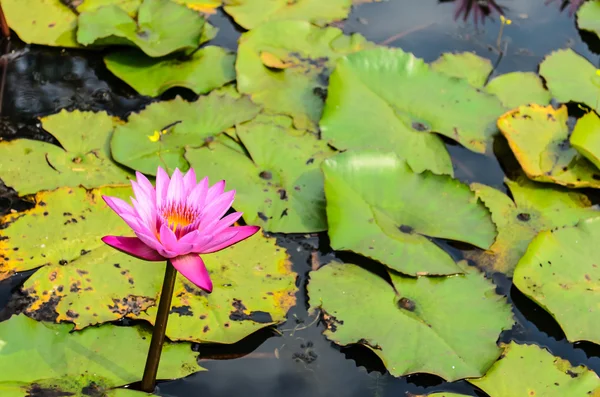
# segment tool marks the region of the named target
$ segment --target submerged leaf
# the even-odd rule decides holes
[[[448,176],[435,175],[427,171],[420,173],[413,172],[407,164],[394,154],[364,152],[360,153],[346,152],[325,161],[322,166],[325,177],[325,191],[327,202],[327,216],[331,246],[337,250],[350,250],[377,260],[397,271],[412,275],[461,273],[460,269],[445,251],[429,240],[427,236],[465,242],[487,249],[495,239],[495,229],[488,211],[467,186]]]
[[[227,92],[213,92],[209,95],[201,97],[196,102],[188,102],[178,97],[173,100],[152,103],[139,113],[130,115],[127,123],[116,129],[111,142],[111,150],[115,161],[146,174],[155,175],[158,165],[171,172],[177,167],[184,172],[190,167],[183,156],[187,147],[200,147],[213,140],[215,136],[239,123],[252,119],[261,110],[246,97],[235,96]]]
[[[225,12],[232,16],[236,23],[248,30],[253,29],[262,23],[269,21],[292,20],[303,20],[319,26],[324,26],[332,22],[345,19],[348,15],[352,4],[352,0],[329,0],[325,1],[317,0],[235,0],[237,1],[228,2],[224,7]]]
[[[465,275],[432,278],[428,277],[411,278],[389,273],[398,295],[386,280],[371,272],[353,264],[331,263],[311,273],[308,288],[311,311],[321,307],[327,329],[324,333],[327,338],[343,346],[354,343],[364,344],[380,357],[390,373],[395,376],[424,372],[437,375],[449,381],[470,377],[481,377],[502,352],[495,343],[502,330],[510,328],[513,323],[511,309],[504,298],[494,293],[495,286],[473,268],[467,268]]]
[[[248,224],[259,225],[266,231],[289,233],[306,233],[326,230],[325,201],[323,189],[323,176],[320,169],[321,161],[334,153],[326,144],[311,133],[295,130],[291,125],[291,120],[287,117],[262,116],[253,121],[239,125],[236,129],[236,136],[247,151],[250,157],[243,151],[229,146],[223,142],[216,142],[206,147],[187,150],[185,157],[195,169],[200,170],[212,180],[226,179],[228,188],[236,190],[235,209],[244,213],[244,219]]]
[[[106,185],[127,184],[131,174],[112,161],[109,144],[114,128],[122,122],[104,112],[99,113],[61,110],[61,112],[41,119],[42,126],[58,140],[62,147],[36,140],[20,139],[7,142],[0,142],[0,175],[5,184],[13,188],[21,195],[31,194],[43,190],[52,190],[62,186],[73,187],[83,186],[89,189]]]
[[[491,396],[498,397],[532,396],[555,397],[595,397],[600,395],[600,380],[594,372],[583,366],[572,367],[568,361],[550,354],[547,350],[534,345],[523,345],[512,342],[505,346],[505,352],[502,359],[496,362],[483,378],[467,380]]]
[[[596,166],[596,168],[600,169],[600,119],[595,112],[589,112],[579,119],[570,137],[570,144],[581,154]]]
[[[241,36],[236,64],[238,91],[250,95],[254,102],[263,105],[268,111],[293,116],[295,128],[317,130],[317,124],[321,114],[328,83],[329,74],[337,59],[346,54],[358,51],[372,45],[359,35],[346,36],[337,28],[319,28],[306,21],[276,21],[263,24]]]
[[[175,54],[158,59],[149,57],[135,49],[113,52],[108,54],[104,59],[105,64],[111,72],[131,86],[142,95],[157,96],[173,87],[185,87],[197,94],[204,94],[235,80],[235,55],[219,47],[209,46],[204,47],[190,55]]]
[[[480,57],[471,52],[463,52],[461,53],[443,53],[436,61],[431,64],[431,69],[437,72],[443,73],[449,76],[465,79],[471,85],[478,88],[482,88],[485,84],[489,75],[493,70],[493,65],[489,59]]]
[[[491,187],[476,183],[472,184],[471,188],[491,212],[493,221],[498,231],[497,239],[487,252],[465,252],[467,257],[477,262],[479,266],[490,272],[501,272],[511,276],[519,260],[523,255],[532,239],[541,231],[574,225],[581,220],[598,216],[600,212],[592,208],[589,199],[583,194],[571,191],[561,187],[552,185],[535,183],[524,177],[514,181],[505,179],[506,184],[510,190],[511,197]]]
[[[537,74],[528,72],[515,72],[501,75],[488,82],[486,87],[486,91],[497,96],[505,107],[511,109],[523,105],[531,104],[548,105],[551,99],[551,94],[545,89],[541,80]]]
[[[533,104],[528,106],[521,106],[505,114],[498,121],[498,126],[510,145],[511,149],[528,177],[536,181],[554,183],[575,188],[589,187],[600,188],[600,172],[584,157],[579,154],[569,143],[568,115],[566,105],[555,110],[551,105],[546,107]]]
[[[551,314],[564,331],[567,339],[572,342],[585,340],[600,344],[600,336],[597,331],[600,327],[600,265],[598,261],[600,254],[598,243],[600,239],[600,218],[583,220],[574,227],[545,231],[538,234],[528,247],[526,252],[517,265],[513,279],[516,287]]]

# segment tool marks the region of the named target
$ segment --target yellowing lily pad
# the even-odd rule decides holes
[[[398,49],[378,48],[349,55],[339,61],[331,78],[329,92],[320,125],[323,137],[339,148],[357,149],[362,146],[393,149],[403,156],[416,171],[427,169],[442,173],[448,173],[449,163],[448,156],[440,139],[431,133],[439,133],[457,141],[470,150],[482,153],[491,148],[492,138],[497,131],[496,120],[505,110],[497,98],[471,86],[466,80],[455,78],[434,70],[422,60]]]
[[[40,141],[21,139],[0,143],[0,175],[5,184],[13,188],[21,195],[31,194],[43,190],[50,190],[65,186],[72,187],[83,186],[89,189],[106,185],[128,184],[131,173],[112,161],[110,153],[109,144],[114,128],[122,122],[104,112],[99,113],[61,110],[61,112],[41,119],[42,126],[58,140],[62,147]]]
[[[490,272],[501,272],[511,276],[519,260],[524,254],[529,244],[540,231],[575,225],[581,220],[600,216],[600,212],[592,208],[589,199],[583,194],[571,191],[561,187],[552,185],[535,183],[524,177],[514,181],[505,179],[506,184],[510,190],[512,198],[499,191],[488,186],[476,183],[472,184],[471,188],[490,211],[498,232],[497,238],[487,252],[465,252],[466,256],[476,261],[478,265]]]
[[[208,46],[194,52],[190,55],[175,54],[160,58],[152,58],[134,49],[109,53],[104,59],[105,64],[111,72],[131,86],[142,95],[157,96],[173,87],[184,87],[193,91],[197,94],[205,94],[236,79],[234,66],[235,58],[234,54],[220,47]]]
[[[195,11],[200,12],[206,14],[216,14],[217,10],[222,4],[222,0],[172,0],[180,4],[182,4]]]
[[[32,396],[100,396],[123,397],[147,395],[139,392],[117,393],[111,389],[141,380],[151,337],[150,331],[137,327],[121,327],[109,325],[97,328],[91,328],[82,332],[70,333],[72,326],[64,324],[53,324],[37,322],[23,315],[17,315],[0,324],[0,390],[4,395],[19,397]],[[196,355],[188,344],[174,344],[167,341],[163,347],[157,379],[170,379],[183,377],[204,369],[197,364]]]
[[[547,350],[534,345],[522,345],[512,342],[505,346],[505,351],[502,359],[496,362],[483,378],[467,380],[491,396],[500,397],[532,396],[555,397],[594,397],[600,395],[600,380],[596,374],[584,366],[573,367],[568,361],[551,355]]]
[[[321,308],[327,329],[324,333],[327,338],[342,346],[357,343],[365,345],[381,358],[387,369],[394,377],[423,372],[437,375],[449,381],[470,377],[481,377],[500,355],[501,351],[495,342],[502,331],[511,327],[513,323],[511,309],[504,298],[494,293],[495,286],[488,281],[475,269],[466,267],[466,274],[450,277],[403,277],[395,273],[390,273],[394,289],[384,278],[351,263],[331,263],[311,273],[308,288],[311,311]]]
[[[436,61],[431,64],[431,69],[437,72],[443,73],[450,76],[462,79],[466,79],[469,84],[478,88],[482,88],[485,84],[489,75],[493,70],[493,65],[489,59],[480,57],[471,52],[464,52],[460,53],[443,53]]]
[[[596,168],[600,169],[600,119],[595,112],[589,112],[583,116],[578,120],[572,133],[570,139],[571,146],[596,166]]]
[[[130,115],[127,123],[116,128],[111,143],[112,154],[115,161],[146,174],[155,175],[158,165],[171,172],[177,167],[184,172],[190,167],[183,156],[186,147],[200,147],[213,140],[216,135],[237,124],[251,119],[257,115],[260,109],[244,96],[236,96],[226,92],[213,92],[209,95],[201,97],[196,102],[188,102],[178,97],[173,100],[152,103],[139,113]]]
[[[506,113],[498,121],[498,126],[508,141],[511,149],[528,177],[536,181],[552,183],[575,188],[589,187],[600,188],[600,172],[584,157],[571,147],[569,142],[568,115],[566,106],[555,109],[551,106],[546,107],[533,104],[528,106],[522,106]]]
[[[536,236],[517,265],[513,280],[518,288],[552,315],[563,329],[568,340],[572,342],[585,340],[600,344],[600,336],[597,331],[600,327],[600,268],[598,242],[600,238],[600,218],[586,219],[573,227],[543,231]]]
[[[580,55],[576,53],[571,49],[563,49],[553,52],[547,56],[540,65],[539,70],[540,75],[545,79],[548,88],[554,98],[563,103],[572,102],[582,103],[597,111],[600,110],[600,76],[596,75],[597,68]]]
[[[493,243],[496,232],[488,211],[466,185],[446,175],[436,175],[427,171],[420,173],[415,172],[395,154],[376,152],[346,152],[324,161],[322,168],[325,176],[325,191],[327,206],[328,231],[332,247],[337,250],[350,250],[379,261],[397,271],[411,275],[440,274],[453,274],[463,272],[445,251],[429,240],[427,236],[465,242],[486,249]]]
[[[306,233],[326,230],[325,198],[323,190],[323,176],[320,169],[321,162],[334,153],[325,143],[309,132],[295,130],[291,125],[291,119],[284,116],[260,116],[256,120],[236,126],[236,136],[247,152],[232,147],[223,142],[216,142],[206,147],[187,150],[185,157],[196,170],[200,170],[212,180],[226,179],[228,189],[236,189],[235,209],[243,212],[246,223],[261,226],[265,231],[289,233]]]
[[[541,80],[537,74],[529,72],[515,72],[501,75],[488,82],[486,87],[486,91],[497,96],[505,107],[511,109],[523,105],[531,104],[548,105],[551,99],[551,95],[545,88]]]
[[[373,45],[359,35],[345,36],[338,28],[319,28],[306,21],[274,21],[265,23],[250,31],[243,34],[240,39],[236,64],[238,90],[242,93],[250,95],[253,101],[273,113],[285,114],[293,117],[295,127],[299,129],[310,129],[316,131],[328,85],[328,77],[338,58],[346,54],[358,51]]]
[[[184,6],[171,1],[157,0],[143,0],[135,19],[130,16],[127,11],[114,4],[81,13],[78,18],[77,41],[84,45],[93,45],[118,44],[138,47],[149,56],[160,57],[182,49],[197,47],[203,32],[204,18],[198,13]]]
[[[248,30],[253,29],[265,22],[269,21],[292,20],[306,21],[319,26],[324,26],[332,22],[344,19],[349,15],[352,4],[352,0],[330,0],[326,1],[316,0],[297,0],[293,1],[285,0],[238,0],[227,2],[224,8],[225,12],[232,16],[236,23]]]

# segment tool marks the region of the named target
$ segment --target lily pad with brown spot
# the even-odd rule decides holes
[[[581,188],[585,187],[600,188],[600,177],[598,177],[598,169],[571,146],[569,141],[568,114],[566,105],[556,109],[551,106],[541,106],[532,104],[527,106],[522,106],[506,113],[498,121],[498,127],[506,138],[515,156],[528,177],[536,181],[557,184],[573,188]]]
[[[539,232],[574,225],[581,220],[600,216],[600,212],[595,208],[591,207],[591,201],[583,194],[568,190],[559,186],[536,183],[523,176],[515,181],[505,179],[506,184],[510,190],[511,198],[500,191],[485,185],[476,183],[471,185],[471,189],[490,211],[498,232],[496,239],[488,251],[466,251],[466,256],[474,261],[486,271],[503,273],[511,276],[519,260],[525,253],[528,245]]]
[[[467,380],[491,396],[500,397],[532,396],[543,397],[594,397],[600,395],[600,379],[597,374],[582,365],[575,367],[568,361],[550,354],[546,349],[533,345],[523,345],[512,342],[504,346],[504,353],[502,359],[497,361],[485,375],[479,379]]]
[[[329,75],[339,57],[373,46],[360,35],[345,36],[339,28],[319,28],[306,21],[273,21],[262,24],[240,36],[236,65],[238,91],[250,95],[254,102],[261,105],[270,112],[292,116],[296,128],[316,131],[327,91]]]
[[[224,142],[216,142],[206,147],[187,150],[185,157],[195,169],[200,170],[212,180],[226,179],[228,189],[236,189],[235,209],[243,212],[246,223],[261,226],[265,231],[289,233],[306,233],[326,230],[325,197],[323,190],[323,177],[320,167],[321,161],[335,153],[326,144],[311,133],[294,129],[290,118],[285,116],[259,116],[256,120],[236,126],[236,137],[245,150],[233,147]]]
[[[112,161],[109,145],[114,128],[122,122],[104,112],[63,111],[41,119],[42,127],[56,138],[62,147],[36,140],[20,139],[0,143],[0,176],[6,185],[12,187],[21,195],[31,194],[43,190],[52,190],[62,186],[73,187],[83,186],[89,189],[109,185],[128,184],[131,173]]]
[[[570,142],[573,147],[600,170],[600,118],[595,112],[588,112],[578,120],[570,137]],[[600,171],[597,173],[597,178],[600,178]]]
[[[470,52],[463,52],[461,53],[444,53],[435,61],[431,65],[432,70],[457,78],[466,79],[469,84],[478,88],[482,88],[485,84],[490,74],[493,70],[493,66],[490,60],[486,58],[480,57],[474,53]]]

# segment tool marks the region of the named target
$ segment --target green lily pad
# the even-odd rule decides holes
[[[394,377],[423,372],[435,374],[449,381],[470,377],[481,377],[500,355],[501,350],[495,343],[501,331],[510,328],[513,323],[511,308],[501,296],[494,294],[495,287],[474,268],[465,268],[466,274],[452,277],[420,278],[403,277],[395,273],[390,274],[394,288],[383,278],[354,264],[331,263],[311,273],[308,288],[311,312],[321,307],[327,328],[324,333],[327,338],[342,346],[354,343],[364,344],[380,357],[388,370]]]
[[[197,47],[203,32],[204,18],[198,13],[184,6],[171,1],[157,0],[143,0],[138,10],[137,18],[135,19],[117,5],[108,5],[94,10],[81,13],[78,20],[77,40],[80,44],[87,45],[121,44],[139,47],[144,52],[148,55],[154,57],[164,56],[178,50]]]
[[[26,385],[17,383],[9,384],[0,384],[0,391],[3,397],[29,397],[38,395],[45,396],[83,396],[88,397],[84,394],[80,394],[84,391],[87,392],[101,392],[102,397],[131,397],[152,396],[151,394],[123,388],[105,390],[95,387],[91,389],[74,386],[71,387],[63,384],[58,385],[51,381],[44,385],[38,383],[34,383],[30,385]]]
[[[102,195],[116,196],[125,199],[132,195],[131,187],[121,187],[119,188],[106,188],[87,191],[82,188],[61,188],[54,191],[37,193],[35,197],[36,206],[24,212],[9,214],[0,219],[0,224],[8,226],[0,231],[0,270],[0,280],[6,279],[15,272],[33,269],[44,265],[65,263],[75,259],[89,251],[104,245],[100,238],[108,234],[124,235],[131,232],[128,227],[101,199]]]
[[[577,12],[577,24],[580,29],[588,31],[600,36],[600,2],[596,1],[587,1],[582,4],[579,8]]]
[[[407,158],[414,156],[415,170],[428,169],[444,169],[448,167],[447,154],[441,152],[442,143],[438,140],[424,139],[434,131],[457,141],[470,150],[483,153],[491,147],[492,137],[496,132],[496,120],[505,110],[497,98],[471,86],[466,80],[455,78],[434,70],[422,60],[399,49],[378,48],[349,55],[339,61],[331,78],[329,92],[320,125],[324,139],[330,140],[334,146],[354,148],[367,140],[377,139],[379,147],[385,146],[394,148]],[[393,130],[381,123],[382,119],[393,125]],[[443,154],[442,160],[437,160],[437,164],[432,160]],[[420,155],[426,157],[419,161]]]
[[[597,111],[600,110],[600,77],[596,73],[596,67],[580,55],[576,53],[571,49],[563,49],[553,52],[547,56],[540,65],[539,70],[540,75],[545,79],[546,85],[554,98],[563,103],[572,102],[582,103]]]
[[[493,70],[493,65],[489,59],[480,57],[471,52],[463,52],[461,53],[443,53],[436,61],[431,64],[431,69],[435,71],[454,77],[462,79],[466,79],[469,84],[478,88],[482,88],[485,84],[489,75]]]
[[[59,113],[41,119],[42,126],[58,140],[62,147],[36,140],[20,139],[7,142],[0,142],[0,175],[5,184],[13,188],[21,195],[31,194],[43,190],[50,190],[65,186],[72,187],[83,186],[89,189],[106,185],[128,184],[130,173],[112,161],[109,146],[110,139],[114,129],[121,121],[103,112],[98,113],[63,110]]]
[[[8,24],[12,30],[14,30],[21,40],[29,44],[35,44],[64,47],[81,47],[76,40],[75,32],[77,25],[77,15],[60,0],[2,0],[2,8]]]
[[[532,396],[555,397],[594,397],[600,395],[600,380],[594,372],[583,366],[572,367],[568,361],[552,355],[546,350],[534,345],[522,345],[512,342],[505,347],[505,352],[502,359],[496,362],[483,378],[468,380],[491,396],[498,397]]]
[[[583,220],[574,227],[539,232],[516,267],[513,281],[518,288],[552,315],[558,322],[570,342],[585,340],[600,344],[600,336],[597,331],[600,327],[600,266],[598,259],[600,252],[597,243],[600,237],[600,218]]]
[[[101,7],[115,5],[127,12],[130,16],[135,17],[141,4],[142,4],[142,0],[83,0],[83,2],[74,2],[71,4],[76,4],[76,10],[80,13],[91,11],[95,10]]]
[[[236,189],[235,209],[243,212],[246,223],[261,226],[265,231],[289,233],[306,233],[326,230],[325,198],[323,190],[323,176],[320,169],[321,162],[334,153],[325,143],[309,132],[295,130],[291,125],[291,119],[285,116],[262,116],[253,121],[239,125],[236,129],[236,136],[249,154],[231,147],[224,143],[218,142],[202,148],[188,149],[185,156],[193,168],[200,170],[212,180],[226,179],[228,189]]]
[[[529,72],[515,72],[501,75],[488,82],[486,87],[486,91],[497,96],[505,107],[512,109],[519,106],[533,103],[540,105],[548,105],[551,99],[551,95],[545,88],[541,80],[537,74]]]
[[[338,28],[319,28],[306,21],[275,21],[263,24],[252,30],[243,34],[240,39],[236,64],[238,90],[242,93],[250,95],[254,102],[263,105],[268,111],[293,116],[295,128],[316,130],[321,113],[328,84],[328,77],[338,58],[346,54],[372,46],[365,38],[357,34],[346,36]]]
[[[175,87],[184,87],[193,91],[197,94],[204,94],[235,80],[234,54],[220,47],[208,46],[194,52],[190,55],[173,54],[159,59],[149,57],[135,49],[115,52],[108,54],[103,60],[110,71],[141,94],[149,96],[158,96],[170,88]]]
[[[226,92],[213,92],[209,95],[201,97],[196,102],[188,102],[178,97],[173,100],[152,103],[139,113],[130,115],[127,123],[116,128],[111,143],[112,154],[115,161],[148,175],[155,175],[158,166],[162,166],[171,172],[177,167],[184,172],[190,167],[183,155],[186,147],[199,147],[213,140],[216,135],[237,124],[251,119],[257,115],[260,109],[245,96],[237,97]]]
[[[590,187],[595,188],[600,188],[600,172],[589,161],[569,145],[568,111],[565,105],[556,110],[551,106],[541,106],[532,104],[527,106],[521,106],[503,115],[498,121],[498,127],[506,138],[514,155],[529,178],[536,181],[557,184],[574,188]]]
[[[325,193],[327,201],[327,216],[331,246],[337,250],[350,250],[379,261],[397,271],[412,275],[437,274],[454,274],[462,271],[445,251],[429,240],[427,236],[466,242],[481,248],[489,248],[497,234],[488,211],[466,185],[446,175],[436,175],[427,171],[420,173],[413,172],[407,164],[396,155],[377,152],[346,152],[324,161],[322,168],[325,176]]]
[[[583,194],[571,191],[558,186],[536,183],[522,176],[515,181],[505,179],[506,184],[510,190],[512,198],[499,191],[488,186],[476,183],[472,184],[471,188],[490,211],[498,232],[497,238],[488,251],[483,252],[467,251],[464,255],[477,262],[479,266],[490,272],[501,272],[511,276],[519,260],[525,253],[528,245],[540,231],[574,225],[584,219],[600,216],[600,212],[592,208],[589,199]]]
[[[253,29],[265,22],[270,21],[293,20],[300,20],[307,21],[315,25],[324,26],[332,22],[342,20],[346,18],[350,12],[352,4],[352,0],[329,0],[325,2],[318,0],[297,0],[293,1],[283,0],[237,0],[232,2],[228,2],[224,7],[225,12],[231,16],[238,24],[248,30]]]
[[[58,396],[81,395],[93,395],[124,396],[145,395],[145,393],[112,393],[110,389],[128,384],[141,380],[152,333],[140,327],[128,327],[106,326],[86,330],[82,332],[72,333],[70,325],[37,322],[23,315],[17,315],[0,324],[0,391],[4,388],[11,389],[14,396],[53,395]],[[163,346],[158,375],[159,379],[181,378],[204,369],[197,364],[196,355],[188,344],[174,344],[167,342]]]
[[[600,119],[595,112],[589,112],[579,119],[570,137],[570,143],[575,149],[592,163],[600,170]]]

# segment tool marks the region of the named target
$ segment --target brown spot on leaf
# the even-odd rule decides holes
[[[147,309],[155,304],[155,300],[145,297],[129,295],[129,296],[119,299],[113,298],[112,300],[114,304],[112,305],[108,305],[108,307],[112,312],[121,316],[126,316],[132,314],[137,316]]]

